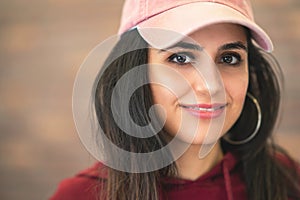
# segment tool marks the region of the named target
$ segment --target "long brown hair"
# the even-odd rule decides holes
[[[290,197],[299,198],[299,180],[297,175],[295,162],[283,151],[276,146],[271,139],[278,116],[280,105],[281,90],[277,72],[273,67],[275,63],[271,63],[256,46],[252,43],[249,31],[247,31],[248,35],[249,83],[248,91],[257,98],[262,110],[262,124],[256,137],[245,145],[232,145],[222,140],[222,147],[225,152],[232,152],[239,156],[241,160],[249,199],[262,200],[281,200]],[[108,66],[99,78],[95,84],[95,99],[94,103],[99,124],[104,131],[106,137],[121,148],[133,152],[149,152],[163,147],[166,143],[163,137],[164,133],[160,133],[155,136],[145,139],[138,138],[130,136],[121,130],[116,124],[112,115],[111,106],[111,96],[114,88],[118,80],[127,72],[134,67],[148,63],[148,53],[147,44],[141,37],[136,30],[130,30],[122,35],[119,41],[104,64]],[[100,192],[104,198],[111,200],[131,200],[136,199],[155,200],[159,200],[159,194],[163,192],[159,181],[161,177],[172,176],[176,174],[176,165],[173,163],[166,167],[156,171],[144,173],[130,173],[108,168],[108,178],[102,182],[103,189]],[[129,107],[131,117],[138,125],[146,125],[150,123],[150,119],[148,112],[153,103],[151,92],[149,85],[144,85],[136,90],[130,102]],[[253,109],[246,100],[241,116],[228,133],[233,137],[241,136],[246,138],[249,132],[256,122],[256,115],[253,114]],[[136,80],[128,80],[132,82],[142,79],[147,82],[148,77],[147,70],[140,70],[136,76]],[[289,164],[285,165],[276,158],[279,150],[289,160]],[[129,46],[135,50],[126,53]],[[121,55],[116,60],[113,55]],[[119,105],[122,106],[122,99],[119,99]],[[107,149],[108,157],[111,150]],[[135,158],[131,158],[133,163],[135,162]],[[126,83],[123,90],[126,91]],[[142,46],[146,48],[139,48]]]

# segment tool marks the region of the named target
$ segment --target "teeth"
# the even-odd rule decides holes
[[[211,112],[224,108],[225,106],[224,105],[222,106],[210,108],[203,108],[199,107],[187,106],[183,106],[189,109],[191,109],[199,111]]]

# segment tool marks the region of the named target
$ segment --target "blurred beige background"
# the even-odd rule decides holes
[[[35,200],[46,199],[53,193],[58,183],[62,179],[73,175],[79,170],[91,165],[94,161],[81,144],[76,132],[72,117],[71,102],[73,82],[80,65],[91,49],[106,38],[116,33],[121,10],[122,0],[45,0],[41,1],[35,0],[1,0],[0,5],[0,145],[0,199],[6,200],[25,199]],[[300,84],[299,80],[300,70],[300,0],[254,0],[253,3],[257,22],[265,28],[275,43],[275,54],[283,68],[286,79],[286,96],[284,104],[284,112],[279,130],[276,136],[279,143],[287,149],[296,159],[300,160],[300,135],[299,131],[300,125]]]

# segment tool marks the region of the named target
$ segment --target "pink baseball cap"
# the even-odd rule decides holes
[[[118,33],[121,34],[131,29],[136,28],[144,39],[152,46],[163,48],[174,44],[180,41],[184,37],[201,28],[210,25],[220,23],[232,23],[241,25],[250,29],[254,40],[263,50],[270,52],[273,50],[273,45],[271,40],[264,30],[255,23],[252,8],[249,0],[126,0],[123,9],[120,28]],[[163,30],[168,30],[170,34],[160,34]]]

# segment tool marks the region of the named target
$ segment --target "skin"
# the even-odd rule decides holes
[[[238,25],[232,24],[215,24],[200,29],[189,35],[190,38],[183,39],[179,44],[163,50],[150,48],[149,53],[149,63],[161,66],[149,67],[149,72],[150,80],[153,81],[151,87],[154,103],[160,105],[164,109],[159,109],[158,113],[165,122],[164,128],[168,133],[170,140],[176,136],[179,142],[190,145],[183,155],[176,161],[178,169],[178,176],[181,178],[194,180],[208,171],[222,159],[223,153],[221,149],[219,140],[232,126],[238,118],[242,110],[246,95],[248,84],[248,66],[247,39],[244,28]],[[194,104],[207,105],[224,105],[217,116],[203,117],[193,115],[184,105],[196,105]],[[199,160],[199,151],[201,146],[211,146],[210,154]],[[183,43],[198,45],[192,48],[188,45],[182,45]]]

